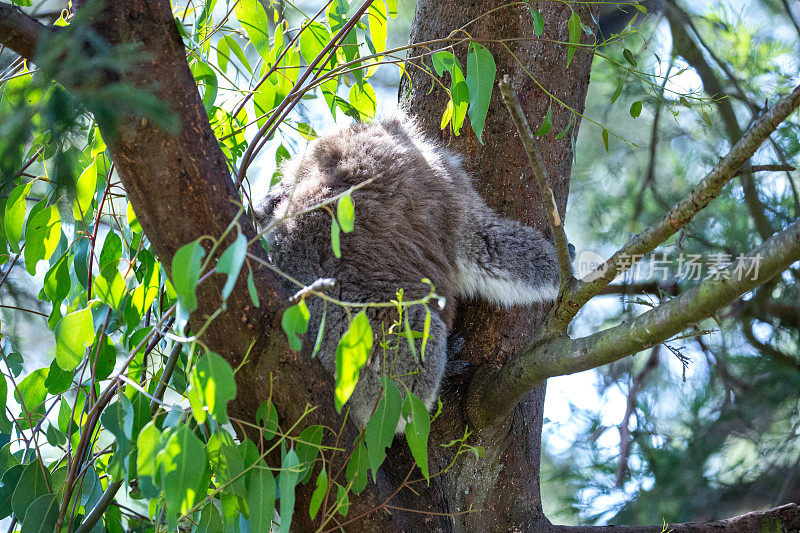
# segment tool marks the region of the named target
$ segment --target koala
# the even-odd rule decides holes
[[[382,392],[381,377],[387,375],[396,381],[402,394],[406,386],[430,409],[436,399],[448,359],[448,334],[452,324],[456,299],[481,298],[500,306],[528,305],[556,299],[560,279],[554,245],[537,230],[498,215],[481,199],[464,170],[458,156],[423,136],[413,120],[400,116],[368,124],[358,123],[321,136],[309,144],[307,150],[284,164],[282,183],[272,187],[254,211],[257,225],[266,232],[270,259],[277,268],[307,286],[320,278],[335,278],[336,286],[327,293],[347,302],[389,302],[402,287],[405,301],[426,297],[431,288],[422,279],[429,278],[445,305],[441,308],[431,304],[431,321],[424,361],[420,357],[421,339],[416,339],[416,355],[403,337],[396,351],[387,351],[384,358],[379,342],[398,316],[395,308],[367,308],[367,314],[376,336],[371,356],[362,369],[356,387],[348,402],[351,415],[362,427],[370,417]],[[331,216],[326,210],[311,208],[372,178],[371,182],[352,192],[356,216],[355,231],[341,236],[341,258],[335,258],[331,244]],[[337,342],[349,325],[347,313],[338,305],[328,305],[319,357],[328,372],[335,374]],[[323,312],[323,301],[313,297],[306,300],[311,314],[308,337],[315,340]],[[426,310],[420,304],[405,309],[412,331],[423,332]],[[287,289],[293,292],[300,288],[287,282]],[[403,432],[402,419],[397,432]]]

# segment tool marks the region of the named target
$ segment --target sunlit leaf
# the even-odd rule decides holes
[[[354,228],[355,217],[354,204],[351,195],[347,195],[341,198],[340,198],[337,204],[337,219],[343,232],[348,233],[352,232]]]
[[[302,340],[300,336],[308,331],[308,325],[310,317],[310,313],[304,300],[301,301],[285,310],[282,317],[281,324],[283,329],[287,336],[290,347],[297,352],[302,349]]]
[[[335,404],[337,411],[341,411],[342,406],[346,403],[355,388],[359,375],[360,370],[366,362],[371,351],[373,342],[373,332],[365,311],[362,310],[354,317],[347,330],[341,338],[336,348],[336,371]]]
[[[48,260],[54,252],[61,237],[61,218],[57,207],[53,205],[43,209],[30,218],[27,224],[26,230],[25,262],[27,271],[33,276],[36,271],[36,266],[40,260]]]
[[[76,220],[80,220],[91,217],[91,210],[96,191],[98,174],[98,159],[96,156],[90,165],[85,168],[76,182],[75,201],[73,204],[73,215]]]
[[[159,454],[161,466],[163,470],[163,485],[166,504],[168,509],[173,513],[185,514],[194,504],[198,498],[199,487],[204,471],[205,461],[197,459],[205,457],[205,450],[203,444],[185,424],[178,427]]]
[[[182,246],[175,254],[172,263],[172,278],[173,286],[177,294],[181,306],[188,312],[192,312],[197,308],[196,289],[200,273],[201,261],[205,255],[205,251],[198,240]]]
[[[227,403],[236,397],[236,386],[231,365],[220,356],[212,352],[207,352],[196,364],[193,369],[191,379],[191,388],[187,393],[195,419],[201,424],[205,422],[207,413],[213,416],[218,424],[227,424]]]
[[[268,30],[269,26],[268,22],[268,18],[263,6],[259,0],[239,0],[235,5],[235,14],[254,46],[259,55],[265,60],[269,60],[270,42]]]
[[[56,348],[56,361],[63,370],[71,371],[75,369],[84,357],[86,347],[94,340],[94,329],[91,311],[88,307],[68,314],[61,319],[55,328]]]
[[[221,273],[227,274],[227,279],[222,291],[222,297],[224,303],[232,292],[237,280],[246,256],[247,248],[247,239],[241,232],[237,238],[221,255],[218,261],[216,269]],[[223,303],[223,309],[225,308]]]

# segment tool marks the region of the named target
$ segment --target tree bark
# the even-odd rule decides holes
[[[471,454],[463,454],[449,471],[433,479],[421,498],[406,490],[395,498],[399,507],[431,511],[442,515],[398,513],[396,518],[403,531],[537,531],[549,528],[549,522],[542,512],[539,482],[539,466],[545,385],[540,386],[527,395],[510,416],[470,436],[468,443],[485,449],[486,457],[477,459]],[[576,111],[583,112],[592,55],[578,50],[567,68],[567,46],[536,40],[529,5],[508,5],[504,1],[419,0],[410,41],[415,44],[442,37],[467,24],[465,32],[488,47],[497,62],[497,81],[508,73],[532,127],[540,125],[551,102],[542,87]],[[546,214],[542,209],[536,183],[514,125],[497,92],[493,94],[483,134],[483,147],[466,124],[458,138],[441,131],[439,125],[449,95],[420,69],[409,68],[410,79],[401,84],[400,98],[407,111],[417,118],[428,135],[442,139],[449,148],[465,156],[465,165],[482,197],[498,212],[549,232]],[[460,302],[454,332],[467,340],[460,356],[476,366],[498,367],[510,357],[542,322],[546,308],[501,310],[484,303]],[[467,424],[461,407],[470,375],[455,379],[442,393],[444,412],[433,426],[429,450],[432,473],[448,466],[454,449],[439,446],[463,435]],[[566,204],[573,155],[570,137],[576,134],[579,121],[575,120],[569,135],[557,141],[554,133],[541,140],[540,148],[562,218]],[[572,11],[566,5],[542,1],[534,4],[545,18],[544,39],[569,42],[567,21]],[[402,479],[407,470],[403,444],[396,443],[383,469],[390,480]],[[574,116],[553,100],[553,132],[562,132]],[[453,49],[461,64],[466,66],[466,44]],[[575,6],[584,22],[592,20],[586,6]]]

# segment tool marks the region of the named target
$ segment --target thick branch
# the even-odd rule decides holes
[[[721,193],[722,189],[734,176],[741,167],[780,124],[800,106],[800,86],[797,86],[791,93],[783,98],[771,109],[762,115],[711,172],[707,174],[688,196],[673,207],[665,217],[630,239],[628,243],[602,265],[577,284],[572,294],[554,310],[554,320],[556,324],[568,324],[582,306],[590,299],[595,296],[619,274],[628,268],[645,254],[650,252],[687,224],[699,212]]]
[[[646,526],[554,526],[550,533],[661,533],[666,530],[674,533],[696,533],[729,531],[739,533],[757,533],[779,531],[796,531],[800,526],[800,504],[792,503],[764,511],[756,511],[728,519],[703,522],[692,522],[680,524],[668,524],[666,529],[662,525]]]
[[[12,5],[0,3],[0,42],[27,60],[32,61],[41,35],[45,32],[54,31]]]
[[[785,230],[769,239],[743,257],[740,263],[733,264],[689,290],[629,321],[586,337],[574,339],[562,336],[546,342],[531,343],[499,371],[489,376],[486,371],[477,373],[468,400],[468,414],[474,425],[481,427],[509,412],[523,395],[548,377],[569,374],[605,365],[663,342],[691,325],[711,316],[743,294],[768,281],[800,258],[800,221],[796,221]]]
[[[556,206],[554,194],[548,180],[545,165],[535,139],[516,94],[511,84],[510,77],[505,75],[499,86],[503,101],[513,120],[536,179],[541,199],[548,217],[556,248],[560,274],[560,285],[562,291],[573,278],[569,253],[569,249],[562,221]]]

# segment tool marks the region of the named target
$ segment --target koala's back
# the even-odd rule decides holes
[[[345,295],[352,286],[361,301],[392,298],[398,288],[404,288],[407,299],[424,296],[430,288],[420,281],[427,277],[433,282],[437,293],[452,301],[456,260],[470,210],[484,205],[452,154],[425,141],[410,121],[398,118],[369,124],[357,124],[317,139],[301,157],[286,167],[284,179],[286,183],[275,216],[290,215],[273,233],[275,263],[306,285],[321,277],[334,277]],[[352,193],[356,215],[355,231],[341,237],[341,259],[334,258],[330,240],[331,217],[327,211],[319,209],[292,219],[291,214],[303,211],[370,179],[374,180]],[[444,317],[449,324],[453,306],[446,306]]]

